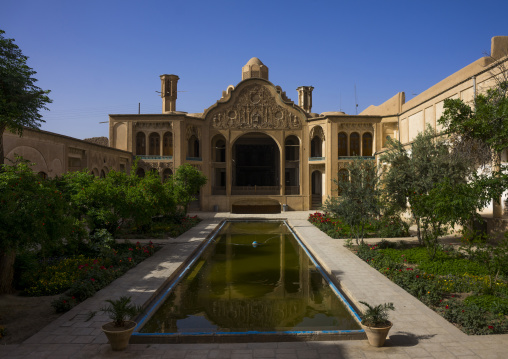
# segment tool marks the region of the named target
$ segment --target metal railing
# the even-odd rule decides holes
[[[173,158],[173,156],[168,156],[150,155],[137,155],[134,157],[144,160],[172,160]]]
[[[231,191],[231,195],[280,195],[280,191],[281,187],[279,186],[232,186]]]
[[[186,157],[186,160],[189,161],[202,161],[202,158],[200,157]]]
[[[325,157],[309,157],[309,161],[321,161],[325,160]]]
[[[339,156],[338,159],[341,160],[351,160],[358,159],[369,160],[373,160],[376,158],[373,156]]]

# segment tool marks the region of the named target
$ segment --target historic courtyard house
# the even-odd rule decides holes
[[[312,113],[313,86],[301,86],[296,89],[297,100],[293,101],[283,88],[270,82],[268,67],[255,57],[242,67],[240,83],[228,86],[217,101],[200,113],[177,112],[177,90],[179,77],[175,75],[161,75],[162,114],[113,114],[109,116],[109,143],[98,144],[41,131],[27,130],[22,138],[10,133],[5,134],[5,152],[10,159],[17,153],[36,163],[36,170],[50,176],[58,175],[66,171],[87,168],[97,175],[104,175],[111,169],[128,171],[135,157],[139,159],[137,173],[141,176],[148,171],[156,171],[164,181],[179,166],[187,162],[202,171],[209,179],[196,204],[201,210],[234,212],[255,211],[307,210],[319,207],[327,197],[337,195],[337,188],[333,180],[346,174],[345,164],[354,156],[375,160],[386,148],[386,137],[396,138],[407,145],[428,125],[441,131],[438,121],[443,112],[443,101],[449,98],[460,98],[467,102],[473,101],[476,95],[495,85],[494,75],[508,60],[508,36],[492,37],[491,57],[483,57],[456,72],[407,102],[402,91],[379,106],[371,106],[356,116],[336,111]],[[499,203],[493,200],[493,217],[500,217],[508,213],[505,194]],[[507,150],[502,155],[502,161],[507,162]]]

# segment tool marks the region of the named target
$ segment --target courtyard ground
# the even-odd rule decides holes
[[[507,358],[508,335],[470,336],[465,334],[365,263],[343,246],[344,240],[331,239],[307,221],[309,212],[286,212],[276,215],[234,215],[227,213],[199,213],[203,221],[186,233],[170,242],[154,255],[87,300],[55,320],[22,343],[0,346],[0,358],[106,358],[112,357],[131,358],[137,357],[150,358],[243,358],[430,358]],[[318,259],[326,270],[333,275],[354,304],[363,301],[374,303],[393,302],[396,308],[390,318],[394,323],[385,347],[379,348],[370,347],[366,340],[318,342],[242,343],[230,344],[132,344],[123,352],[112,352],[99,326],[110,320],[100,313],[89,321],[85,321],[88,312],[102,307],[105,299],[130,294],[137,305],[146,302],[220,221],[227,217],[244,218],[248,217],[287,218],[290,225]]]

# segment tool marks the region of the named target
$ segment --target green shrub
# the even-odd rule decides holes
[[[489,311],[496,314],[508,315],[508,298],[500,297],[492,295],[474,295],[467,297],[464,301],[464,303],[469,306],[476,306],[487,309]]]

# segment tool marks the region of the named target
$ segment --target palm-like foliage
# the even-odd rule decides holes
[[[115,327],[121,327],[125,326],[125,321],[128,319],[133,317],[138,314],[142,311],[142,307],[131,304],[131,296],[123,296],[116,300],[107,300],[105,301],[111,304],[107,307],[101,308],[101,311],[107,312],[110,318],[115,323]]]
[[[359,302],[366,306],[367,310],[364,311],[363,315],[362,324],[367,326],[376,327],[382,327],[387,326],[391,324],[388,318],[388,310],[395,310],[393,303],[388,303],[380,304],[376,306],[372,306],[365,302],[361,301]]]

